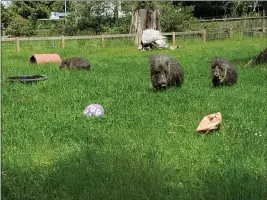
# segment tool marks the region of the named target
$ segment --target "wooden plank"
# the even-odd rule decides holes
[[[206,29],[208,33],[209,32],[228,32],[230,28],[228,27],[221,27],[223,28],[210,29]]]
[[[135,34],[125,34],[111,35],[104,35],[104,38],[117,38],[130,37],[137,36],[136,32]]]
[[[105,48],[104,35],[102,35],[102,39],[101,40],[102,44],[102,48]]]
[[[19,41],[27,41],[31,40],[31,41],[48,40],[61,40],[61,37],[23,37],[19,39],[21,40]],[[96,35],[98,36],[64,36],[65,40],[70,40],[87,39],[101,39],[102,37],[101,35]],[[132,37],[137,36],[137,34],[135,33],[133,34],[129,34],[107,35],[103,35],[103,39],[104,38],[115,38]],[[17,39],[13,38],[6,38],[2,37],[2,41],[14,41]]]
[[[204,30],[202,32],[202,41],[205,42],[206,42],[206,36],[207,38],[206,34],[207,36],[207,32],[208,31]]]
[[[100,35],[96,36],[65,36],[65,39],[68,40],[76,40],[83,39],[81,40],[88,39],[100,39],[103,37]]]
[[[212,33],[208,32],[209,37],[211,35],[227,35],[228,36],[229,35],[228,32],[222,32]]]
[[[52,40],[61,40],[61,37],[22,37],[21,36],[20,41],[29,41],[29,40],[33,41]],[[2,41],[12,41],[16,40],[16,38],[2,38]]]
[[[229,18],[215,19],[201,20],[197,20],[200,22],[210,22],[223,21],[227,21],[225,22],[230,21],[243,20],[258,19],[262,19],[262,17],[246,17],[244,18]],[[266,15],[265,18],[267,17]]]
[[[16,52],[19,52],[20,50],[20,38],[18,37],[16,37]]]
[[[229,37],[233,38],[232,37],[233,35],[232,26],[231,28],[230,26],[228,31]]]
[[[89,39],[93,39],[112,38],[116,38],[135,37],[139,35],[136,33],[132,33],[134,34],[121,34],[107,35],[83,36],[64,36],[64,40],[75,40],[84,39],[82,40]],[[40,41],[59,40],[63,39],[59,36],[57,37],[22,37],[18,39],[21,41]],[[203,34],[203,33],[202,29],[201,31],[195,31],[179,32],[175,32],[175,36],[180,35],[186,35]],[[16,41],[16,38],[11,38],[1,37],[1,41],[5,42],[6,41]],[[160,33],[164,36],[173,36],[173,32],[167,32],[165,33]],[[267,27],[257,27],[259,28],[254,28],[254,30],[267,30]],[[220,29],[225,29],[225,32],[229,32],[229,28],[228,27],[224,27]],[[210,34],[210,31],[213,30],[214,32],[214,29],[207,29],[208,34]]]
[[[65,36],[65,39],[70,40],[88,39],[95,39],[110,38],[116,38],[131,37],[137,36],[137,33],[132,33],[134,34],[119,34],[109,35],[105,35],[101,36],[103,35],[89,36]]]
[[[176,46],[176,42],[175,33],[174,31],[172,34],[172,46]]]
[[[22,41],[27,41],[32,40],[33,41],[48,40],[61,40],[61,37],[23,37],[19,39]]]
[[[63,35],[61,38],[61,46],[64,50],[65,46],[65,37]]]
[[[17,39],[15,38],[11,38],[1,37],[1,41],[5,42],[6,41],[15,41]]]
[[[185,32],[175,32],[175,35],[188,35],[197,34],[201,34],[204,32],[202,31],[189,31]],[[171,31],[170,33],[166,32],[168,33],[161,33],[161,35],[166,36],[172,36],[173,34]]]

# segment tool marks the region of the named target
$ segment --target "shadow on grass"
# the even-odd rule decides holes
[[[5,174],[3,177],[2,192],[2,196],[4,200],[11,199],[74,199],[164,199],[167,195],[163,180],[164,178],[157,164],[157,159],[152,151],[145,155],[146,159],[143,159],[134,156],[127,155],[122,151],[115,152],[111,149],[101,150],[97,148],[89,148],[75,157],[71,157],[66,160],[56,162],[52,165],[47,167],[42,167],[26,171],[20,169],[4,167]]]
[[[143,155],[139,154],[129,154],[122,150],[114,152],[110,149],[102,150],[95,148],[87,148],[83,153],[79,153],[79,156],[71,157],[67,160],[59,161],[48,167],[42,167],[27,171],[20,170],[15,168],[9,168],[5,169],[6,173],[3,177],[2,188],[2,200],[33,199],[50,199],[64,200],[75,199],[91,199],[95,200],[100,199],[132,199],[136,200],[145,199],[157,200],[168,199],[208,199],[212,200],[217,199],[262,199],[267,196],[266,179],[259,174],[256,174],[250,171],[245,171],[237,165],[233,165],[229,168],[225,169],[219,164],[211,165],[207,168],[198,167],[198,171],[196,175],[183,178],[184,176],[182,171],[178,172],[174,170],[165,171],[159,167],[160,159],[157,151],[152,149]]]

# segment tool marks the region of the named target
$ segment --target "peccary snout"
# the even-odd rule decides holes
[[[220,73],[220,71],[217,65],[213,71],[213,73],[215,77],[219,77]]]
[[[158,87],[161,89],[167,89],[167,78],[165,74],[161,74],[159,77],[158,83]]]
[[[173,86],[176,87],[180,87],[183,85],[184,79],[184,73],[183,69],[180,64],[167,55],[158,54],[150,57],[149,61],[150,69],[150,74],[151,82],[154,88],[159,89],[166,89]]]
[[[235,67],[228,61],[224,59],[220,58],[217,58],[213,59],[211,64],[212,82],[213,86],[230,85],[232,85],[236,83],[237,81],[237,72]]]

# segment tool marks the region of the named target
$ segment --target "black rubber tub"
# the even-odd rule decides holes
[[[19,82],[27,84],[29,84],[35,83],[46,80],[49,78],[45,75],[25,75],[23,76],[12,76],[7,78],[8,81],[11,82]]]

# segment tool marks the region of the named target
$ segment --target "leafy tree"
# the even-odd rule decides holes
[[[63,32],[68,35],[82,34],[86,34],[90,33],[95,34],[101,34],[107,32],[112,33],[116,32],[120,30],[126,30],[125,22],[125,18],[120,20],[118,17],[118,4],[113,2],[75,2],[70,6],[71,11],[67,17]],[[123,24],[123,27],[117,27]],[[130,21],[127,26],[129,27]],[[129,15],[127,19],[129,21]],[[60,31],[62,32],[62,28]]]
[[[90,19],[92,4],[91,2],[76,2],[71,5],[71,8],[73,11],[69,13],[69,14],[66,18],[65,25],[63,28],[63,32],[68,35],[74,35],[87,29],[89,29],[88,24],[89,26],[90,20]]]
[[[10,7],[13,12],[18,14],[24,18],[28,19],[31,15],[34,16],[32,15],[36,16],[37,19],[44,18],[48,18],[50,14],[50,10],[47,2],[31,1],[12,1],[11,5]]]
[[[1,3],[1,23],[4,24],[4,27],[7,27],[9,24],[12,18],[12,14],[13,15],[16,13],[11,13],[11,11],[7,8],[4,6],[5,5]]]
[[[194,27],[197,27],[198,21],[197,23],[197,19],[193,16],[193,7],[191,6],[184,6],[184,7],[180,4],[179,4],[175,6],[173,5],[169,2],[165,2],[159,4],[160,13],[165,13],[160,16],[160,18],[161,28],[163,32],[177,31],[181,31],[190,30]]]
[[[64,21],[62,21],[52,24],[51,33],[55,32],[66,35],[88,34],[119,33],[127,33],[130,31],[131,23],[131,14],[136,10],[143,8],[153,10],[157,10],[161,13],[160,18],[161,31],[180,31],[198,29],[199,25],[195,17],[213,17],[217,16],[226,17],[237,17],[247,15],[259,15],[259,8],[267,10],[267,3],[263,1],[210,1],[206,2],[192,1],[174,1],[170,2],[150,1],[97,1],[93,2],[87,1],[67,1],[67,11],[69,14]],[[27,23],[24,19],[24,24],[30,25],[31,28],[29,32],[32,34],[32,29],[37,29],[37,25],[38,19],[45,18],[49,18],[51,12],[65,12],[65,1],[12,1],[10,7],[4,7],[1,3],[1,18],[6,27],[10,25],[13,20],[13,26],[15,22],[22,21],[18,16],[28,20]],[[125,15],[124,17],[119,17],[119,7],[124,11]]]
[[[50,8],[52,13],[53,12],[64,12],[65,10],[65,2],[63,1],[55,1],[51,4]]]
[[[11,21],[7,29],[6,30],[7,34],[9,34],[13,36],[31,36],[35,34],[36,34],[32,25],[29,20],[26,19],[20,16],[15,16]]]

